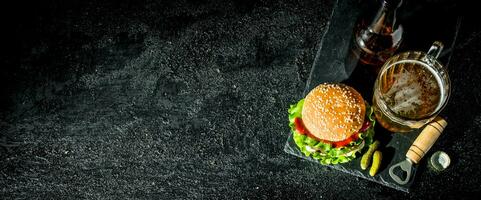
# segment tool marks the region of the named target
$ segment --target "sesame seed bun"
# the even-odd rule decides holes
[[[311,90],[305,99],[302,112],[302,119],[305,126],[311,134],[319,139],[331,141],[335,142],[344,140],[348,138],[358,131],[362,126],[365,117],[366,107],[362,96],[353,88],[343,84],[322,84]]]

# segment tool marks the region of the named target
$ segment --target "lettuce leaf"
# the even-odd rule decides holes
[[[356,153],[362,150],[362,148],[369,146],[373,142],[374,132],[374,128],[375,122],[373,114],[373,109],[366,103],[367,108],[366,117],[367,120],[370,120],[371,126],[365,131],[359,133],[359,138],[348,145],[339,148],[335,148],[330,144],[324,143],[316,140],[305,135],[300,134],[296,131],[294,121],[296,117],[302,118],[302,110],[304,102],[304,99],[301,100],[295,104],[291,105],[288,111],[289,115],[289,125],[293,134],[293,138],[296,144],[300,150],[305,156],[309,156],[317,160],[324,165],[344,163],[348,162],[356,158]]]

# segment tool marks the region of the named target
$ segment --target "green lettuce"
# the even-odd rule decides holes
[[[363,147],[367,147],[373,142],[375,121],[373,115],[373,109],[366,102],[367,110],[366,115],[366,119],[370,120],[371,125],[368,129],[363,132],[359,132],[359,138],[356,140],[345,146],[337,148],[334,147],[330,144],[318,141],[305,135],[300,134],[296,131],[294,122],[295,118],[302,118],[302,110],[304,103],[304,99],[302,99],[294,105],[291,105],[288,111],[289,113],[289,125],[293,134],[293,138],[296,144],[302,153],[306,156],[311,157],[317,160],[324,165],[344,163],[348,162],[356,158],[356,153],[360,151]]]

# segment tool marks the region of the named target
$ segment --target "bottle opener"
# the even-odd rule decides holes
[[[447,126],[447,122],[442,118],[438,116],[433,121],[426,125],[422,131],[411,146],[406,154],[406,160],[400,162],[392,166],[389,170],[389,174],[393,180],[399,184],[403,185],[409,182],[412,172],[413,164],[418,164],[419,162],[439,137],[446,126]],[[406,177],[404,179],[400,177],[394,173],[397,168],[406,173]]]

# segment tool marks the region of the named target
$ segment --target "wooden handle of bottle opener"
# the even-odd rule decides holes
[[[426,125],[425,127],[416,139],[407,152],[406,157],[408,158],[416,164],[419,162],[439,137],[444,129],[447,125],[447,123],[444,119],[440,117],[436,117],[433,121]]]

